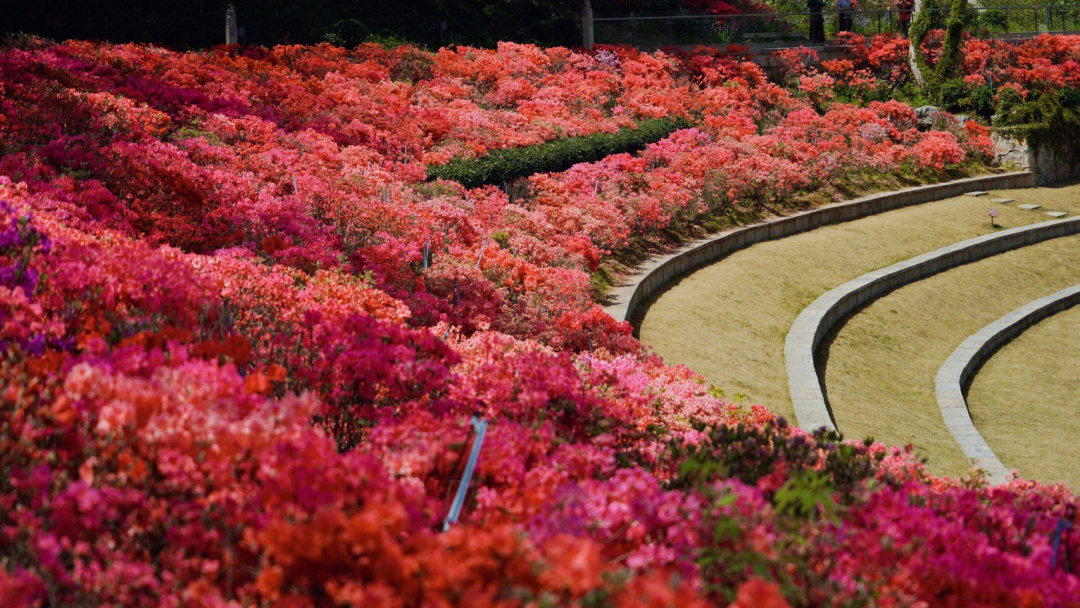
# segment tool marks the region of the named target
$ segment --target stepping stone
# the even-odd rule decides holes
[[[1040,209],[1042,205],[1030,204],[1024,204],[1018,206],[1018,209],[1027,210],[1033,210]]]
[[[991,199],[991,203],[992,202],[1000,204],[1007,204],[1015,201],[1015,199],[1009,198],[994,198],[996,199]]]
[[[1064,212],[1056,211],[1050,211],[1045,214],[1056,219],[1066,217],[1068,214]]]
[[[973,192],[968,192],[967,195],[975,197],[987,195],[990,193],[987,191],[971,191]]]

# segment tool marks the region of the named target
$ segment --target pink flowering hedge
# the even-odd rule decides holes
[[[853,173],[904,169],[936,175],[959,163],[981,162],[990,147],[984,128],[942,121],[943,130],[919,132],[911,108],[896,102],[820,107],[806,96],[769,84],[754,65],[703,54],[682,58],[624,50],[599,57],[568,50],[502,44],[497,51],[298,47],[178,54],[154,48],[71,42],[0,50],[0,605],[295,606],[1011,606],[1078,605],[1080,536],[1054,533],[1060,522],[1075,522],[1075,499],[1066,489],[1018,481],[991,490],[978,479],[932,479],[905,450],[798,431],[760,407],[744,408],[715,398],[698,375],[654,357],[592,301],[589,273],[643,239],[725,212],[763,212]],[[669,114],[696,124],[642,150],[528,178],[512,201],[504,190],[426,181],[425,163],[576,134],[614,130],[635,120]],[[491,422],[461,523],[441,532],[473,414]]]

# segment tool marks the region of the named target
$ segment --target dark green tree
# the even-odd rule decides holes
[[[931,67],[923,54],[921,46],[935,21],[935,13],[939,7],[936,0],[916,0],[914,19],[909,30],[909,65],[916,82],[936,98],[942,83],[956,76],[962,56],[960,47],[967,8],[967,0],[951,0],[950,12],[945,24],[945,35],[942,51],[935,66]]]

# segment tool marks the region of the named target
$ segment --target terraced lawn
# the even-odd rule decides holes
[[[1023,304],[1080,282],[1080,235],[1053,240],[1011,251],[941,273],[901,288],[873,302],[850,318],[839,330],[828,349],[824,379],[829,401],[838,428],[851,437],[871,436],[890,445],[910,444],[929,459],[931,472],[956,476],[966,473],[970,465],[942,422],[935,396],[934,379],[938,369],[953,350],[971,334]],[[982,417],[972,418],[977,428],[981,428]]]
[[[1046,209],[1080,214],[1080,185],[996,191],[982,197],[963,196],[892,211],[851,222],[829,226],[783,239],[754,245],[687,276],[659,295],[644,313],[639,330],[640,338],[669,363],[684,364],[700,373],[728,397],[763,404],[780,415],[792,417],[783,358],[784,337],[801,309],[827,290],[864,273],[955,242],[991,231],[986,208],[993,206],[999,213],[998,226],[1011,227],[1048,220]],[[1018,210],[1020,204],[1040,204],[1043,208],[1036,211]],[[895,438],[899,444],[904,434],[874,434],[881,439]],[[884,388],[882,395],[874,394],[868,400],[879,404],[889,389]],[[991,202],[995,198],[1012,198],[1016,201],[1005,205]],[[855,429],[847,430],[841,420],[840,427],[851,436],[860,435]],[[925,382],[928,391],[934,378],[931,372]],[[844,368],[832,364],[829,374]]]
[[[1080,306],[1050,317],[1032,327],[994,354],[976,375],[967,396],[969,408],[980,432],[1005,465],[1019,470],[1021,476],[1049,483],[1063,482],[1075,491],[1080,490]]]

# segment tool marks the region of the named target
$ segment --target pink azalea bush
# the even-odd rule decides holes
[[[986,130],[942,120],[942,130],[919,132],[911,108],[896,102],[828,105],[769,83],[754,65],[707,53],[680,56],[615,49],[599,54],[507,44],[494,51],[311,47],[233,48],[181,54],[145,46],[39,42],[0,53],[0,605],[303,606],[736,606],[1077,605],[1080,536],[1054,534],[1060,522],[1076,523],[1076,499],[1064,489],[1019,481],[990,489],[979,479],[932,479],[907,451],[801,432],[759,406],[746,408],[722,401],[690,369],[666,366],[593,302],[590,273],[637,242],[728,210],[758,212],[857,171],[940,171],[987,155]],[[696,124],[642,150],[527,179],[513,199],[504,189],[425,181],[425,164],[578,134],[616,130],[641,118],[682,115]],[[474,414],[491,422],[461,523],[441,532]]]

